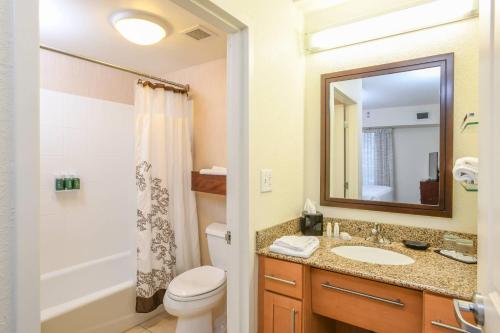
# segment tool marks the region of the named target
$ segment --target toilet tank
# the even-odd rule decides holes
[[[227,270],[227,251],[229,250],[229,246],[226,242],[225,238],[226,230],[227,232],[226,224],[220,223],[210,223],[206,228],[206,233],[210,258],[213,266],[226,270]]]

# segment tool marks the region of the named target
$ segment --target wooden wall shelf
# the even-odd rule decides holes
[[[208,193],[222,195],[226,195],[226,175],[209,175],[201,174],[197,171],[192,171],[192,191]]]

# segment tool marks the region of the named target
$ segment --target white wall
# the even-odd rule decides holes
[[[423,126],[421,127],[397,127],[393,129],[394,147],[394,159],[395,163],[394,167],[396,200],[398,202],[415,203],[420,204],[420,181],[428,179],[428,170],[429,153],[439,151],[439,140],[440,128],[437,126]]]
[[[424,125],[439,124],[440,120],[440,104],[431,105],[407,106],[372,109],[363,109],[363,127],[381,127],[404,126],[419,126]],[[429,118],[425,119],[418,119],[416,114],[422,112],[429,112]]]
[[[12,160],[12,124],[13,118],[12,111],[12,87],[11,82],[13,69],[11,51],[9,47],[12,40],[12,36],[11,9],[10,2],[4,1],[0,6],[0,47],[0,167],[0,282],[0,327],[0,332],[5,333],[14,331],[14,320],[13,316],[14,312],[14,277],[12,273],[14,269],[13,255],[14,239],[14,218],[12,208],[13,197],[12,196],[12,172],[10,163]]]
[[[125,251],[135,252],[135,218],[136,214],[134,144],[134,106],[48,90],[41,90],[40,123],[40,193],[41,201],[40,224],[40,253],[42,274]],[[76,171],[81,177],[81,191],[57,193],[54,190],[54,175],[60,172],[71,172]]]
[[[432,28],[309,55],[306,58],[306,70],[305,163],[305,196],[319,202],[320,186],[319,172],[320,168],[320,74],[358,68],[445,53],[455,52],[454,82],[454,160],[463,156],[478,156],[477,133],[474,129],[461,133],[460,128],[461,121],[467,112],[479,112],[478,83],[479,70],[478,45],[478,19],[467,20]],[[463,190],[455,181],[453,191],[453,218],[442,218],[330,207],[319,207],[325,216],[330,216],[432,228],[475,233],[477,228],[477,195]]]

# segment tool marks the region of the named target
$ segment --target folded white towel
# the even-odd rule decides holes
[[[200,174],[211,175],[227,175],[227,169],[223,167],[214,166],[210,169],[202,169],[200,170]]]
[[[307,259],[308,258],[319,248],[319,241],[320,240],[316,239],[316,242],[311,243],[304,251],[297,251],[286,248],[273,244],[269,247],[270,251],[276,253],[291,256],[303,258]]]
[[[276,245],[293,250],[298,251],[303,251],[307,248],[308,248],[310,244],[316,242],[317,238],[313,236],[284,236],[272,242]]]

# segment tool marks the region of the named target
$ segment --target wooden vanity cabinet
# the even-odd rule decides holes
[[[304,278],[306,267],[300,264],[260,256],[259,259],[259,320],[258,324],[259,328],[259,333],[303,333],[304,319],[303,312]]]
[[[460,325],[456,319],[453,306],[453,299],[446,297],[424,292],[424,301],[423,324],[422,333],[443,333],[464,332],[466,331],[461,331]],[[472,323],[474,322],[473,314],[469,313],[462,313],[465,319]]]
[[[258,312],[259,318],[258,333],[422,333],[445,333],[462,332],[454,314],[452,298],[347,275],[314,268],[301,264],[259,256],[259,299]],[[461,313],[470,322],[474,322],[473,315],[469,313]]]

